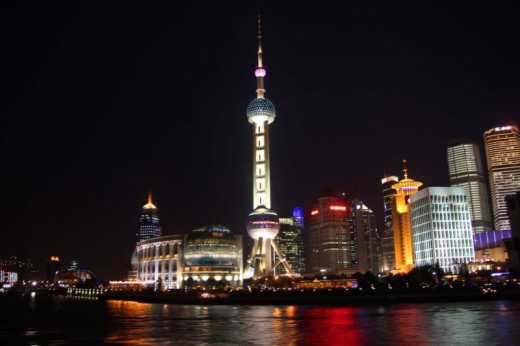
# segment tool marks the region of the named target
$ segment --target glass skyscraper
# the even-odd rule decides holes
[[[386,176],[381,179],[383,198],[383,228],[381,234],[381,248],[380,267],[380,271],[385,272],[389,272],[395,268],[395,263],[394,240],[392,226],[392,202],[395,195],[395,191],[392,187],[392,185],[398,182],[399,178],[396,176]]]
[[[380,240],[377,231],[376,220],[374,212],[361,201],[355,199],[352,203],[352,212],[348,215],[347,220],[350,232],[349,247],[351,262],[350,268],[354,271],[365,272],[370,271],[376,275],[379,271],[379,264]]]
[[[450,186],[458,186],[463,188],[468,198],[468,204],[471,216],[473,231],[478,233],[492,229],[492,225],[488,191],[481,157],[478,145],[468,141],[461,141],[449,145],[447,149],[447,157],[449,172]]]
[[[473,234],[467,196],[463,187],[429,187],[415,193],[410,199],[414,257],[415,266],[434,265],[438,263],[443,270],[447,272],[458,273],[461,264],[474,261],[475,256],[473,240]]]
[[[303,215],[299,218],[300,214],[295,215],[293,211],[293,217],[289,218],[279,218],[280,226],[280,230],[275,240],[281,253],[283,253],[293,273],[301,274],[305,271],[304,262],[303,233]],[[285,267],[284,269],[281,265],[280,272],[286,274]]]
[[[147,203],[143,207],[139,219],[139,229],[137,235],[137,242],[161,236],[161,230],[159,220],[158,209],[153,203],[151,194],[149,194]]]
[[[520,191],[520,135],[518,127],[514,126],[504,126],[490,129],[484,133],[484,139],[487,163],[490,185],[495,227],[498,230],[510,230],[511,228],[505,197],[514,193]]]

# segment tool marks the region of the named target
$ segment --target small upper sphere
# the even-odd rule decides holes
[[[257,121],[265,121],[267,120],[269,124],[273,122],[276,116],[275,108],[273,104],[269,99],[265,98],[256,98],[251,101],[247,107],[247,114],[248,120],[251,124]]]

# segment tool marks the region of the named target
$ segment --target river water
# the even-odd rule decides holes
[[[0,345],[241,345],[410,345],[419,346],[442,345],[520,345],[520,302],[501,301],[428,304],[411,304],[359,307],[289,306],[206,306],[149,304],[125,301],[103,301],[62,298],[40,300],[36,298],[20,302],[0,302]]]

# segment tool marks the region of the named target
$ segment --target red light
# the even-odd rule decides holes
[[[332,205],[328,208],[331,210],[336,211],[346,211],[346,206],[336,205]]]
[[[316,215],[319,213],[319,210],[315,209],[317,210],[312,210],[311,212],[311,216]]]

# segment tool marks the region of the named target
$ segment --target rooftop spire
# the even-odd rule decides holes
[[[263,60],[262,37],[262,32],[261,17],[258,13],[257,22],[257,38],[258,42],[257,57],[257,67],[255,70],[255,76],[257,79],[257,88],[256,90],[257,98],[264,98],[265,91],[264,82],[264,78],[266,74],[266,71],[263,66]]]
[[[152,193],[150,192],[149,191],[147,199],[147,203],[142,207],[145,209],[156,209],[156,207],[153,203],[152,198]]]
[[[258,69],[263,67],[262,54],[262,31],[261,16],[262,15],[258,14],[257,19],[257,38],[258,42],[257,57],[258,61],[257,65]]]
[[[404,179],[407,179],[408,177],[408,171],[407,160],[405,159],[404,158],[402,162],[403,164],[403,171]]]

